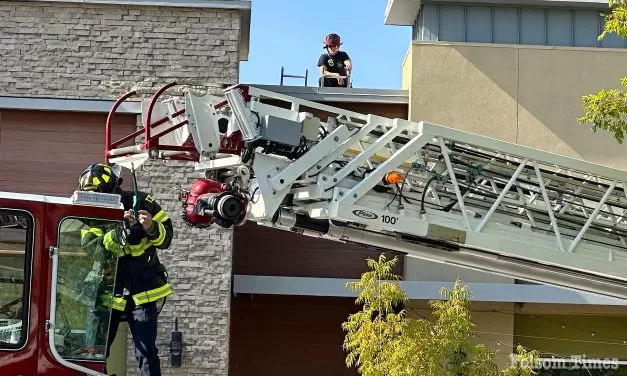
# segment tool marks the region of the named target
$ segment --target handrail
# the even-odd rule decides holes
[[[114,115],[121,104],[129,98],[136,95],[136,91],[132,91],[126,93],[115,102],[111,110],[109,111],[106,122],[105,135],[105,163],[109,156],[109,151],[114,147],[111,143],[112,121]],[[124,142],[123,140],[119,143]]]

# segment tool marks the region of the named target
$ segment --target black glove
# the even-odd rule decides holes
[[[112,236],[113,241],[118,244],[124,247],[127,243],[127,239],[130,232],[130,228],[128,226],[128,221],[124,221],[124,223],[117,225],[114,230]]]

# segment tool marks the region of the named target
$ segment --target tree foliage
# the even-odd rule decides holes
[[[581,123],[589,123],[594,133],[599,129],[611,133],[619,144],[623,144],[627,127],[627,92],[623,89],[627,88],[627,77],[622,77],[621,82],[622,89],[602,89],[595,93],[583,96],[582,100],[584,115],[577,120]],[[612,11],[604,15],[604,25],[603,30],[597,39],[601,40],[610,33],[616,34],[623,38],[627,37],[627,4],[622,1],[609,0],[608,4]]]
[[[347,351],[346,366],[355,367],[362,376],[411,376],[415,375],[434,376],[530,376],[535,374],[532,366],[537,364],[538,354],[534,351],[529,352],[519,346],[517,354],[511,354],[512,363],[500,372],[493,360],[495,353],[482,344],[471,343],[473,326],[470,309],[470,291],[457,280],[452,289],[441,288],[442,300],[429,301],[434,319],[409,317],[404,307],[408,301],[408,297],[399,284],[400,277],[392,273],[392,269],[397,261],[396,257],[388,261],[383,253],[378,260],[367,259],[370,271],[363,273],[361,280],[347,283],[347,288],[359,293],[355,303],[361,306],[361,310],[349,316],[347,321],[341,325],[346,334],[343,347]]]

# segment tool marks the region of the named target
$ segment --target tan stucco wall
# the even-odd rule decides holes
[[[627,356],[627,345],[623,342],[627,337],[627,317],[623,316],[588,315],[516,315],[514,337],[516,342],[528,348],[536,349],[545,353],[559,354],[568,358],[572,356],[585,356],[589,359],[593,358],[608,359],[616,358],[623,361]]]
[[[485,345],[489,349],[497,352],[493,358],[500,370],[510,362],[509,355],[512,351],[511,345],[514,343],[514,317],[513,313],[514,307],[514,303],[501,303],[471,302],[470,308],[471,312],[471,320],[474,325],[473,332],[476,333],[473,343],[480,343]],[[426,300],[413,300],[408,303],[407,308],[408,316],[413,317],[417,317],[421,316],[430,320],[436,320],[432,314],[432,309]],[[472,286],[469,287],[472,292]]]
[[[403,69],[404,75],[411,74],[403,80],[411,81],[409,117],[413,121],[424,120],[529,146],[620,168],[627,168],[626,146],[617,144],[609,134],[601,133],[593,134],[588,126],[579,124],[576,119],[582,115],[581,97],[602,88],[619,87],[621,77],[627,74],[627,50],[607,49],[471,44],[436,43],[414,42]]]
[[[584,355],[588,358],[617,358],[621,360],[627,360],[627,342],[627,307],[621,306],[584,305],[580,304],[539,304],[528,303],[515,305],[514,336],[515,343],[547,353],[559,354],[567,357]]]
[[[624,361],[627,357],[627,344],[623,343],[627,338],[627,318],[624,307],[562,304],[527,304],[476,302],[471,302],[470,309],[474,326],[473,331],[476,335],[472,342],[485,344],[489,349],[496,351],[495,361],[501,369],[509,363],[509,353],[515,352],[515,347],[519,344],[529,349],[535,349],[541,352],[543,356],[550,354],[560,355],[569,358],[573,356],[584,356],[588,359],[595,358],[607,359],[617,358]],[[413,300],[408,303],[407,312],[410,317],[423,317],[433,321],[432,309],[426,300]],[[472,292],[472,283],[468,287]]]
[[[407,51],[405,58],[403,62],[402,77],[401,85],[403,90],[409,90],[412,83],[412,58],[413,54],[411,46],[410,46]],[[409,97],[411,102],[411,92],[409,92]]]
[[[462,44],[439,42],[413,42],[403,65],[403,88],[409,91],[409,119],[415,121],[423,120],[516,143],[616,167],[627,169],[627,145],[618,145],[611,135],[603,133],[593,134],[588,126],[579,124],[577,118],[582,115],[581,97],[604,88],[620,88],[620,78],[627,75],[627,50],[506,45]],[[528,304],[515,306],[515,314],[503,314],[504,310],[512,312],[513,306],[505,303],[490,313],[486,303],[474,303],[476,330],[500,334],[492,334],[489,341],[482,341],[492,348],[507,352],[503,345],[499,346],[495,342],[513,344],[520,343],[527,347],[566,355],[585,354],[594,356],[627,358],[627,348],[623,344],[612,347],[591,335],[593,329],[602,335],[627,339],[626,331],[612,328],[625,328],[625,307],[594,306],[590,305]],[[451,281],[461,272],[455,270],[430,269],[428,263],[410,260],[405,269],[405,279]],[[478,282],[488,276],[469,274],[462,277],[465,282]],[[576,332],[575,328],[587,328],[591,331]],[[566,330],[551,321],[564,323]],[[414,306],[421,307],[424,302],[415,302]]]
[[[468,268],[463,268],[447,264],[428,261],[409,256],[405,256],[404,263],[404,272],[403,279],[411,281],[437,281],[450,282],[459,279],[464,283],[514,283],[514,278],[507,277],[496,274],[479,271]]]

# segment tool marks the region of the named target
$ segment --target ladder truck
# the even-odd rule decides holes
[[[110,137],[117,108],[136,93],[129,92],[115,102],[106,121],[104,160],[114,168],[134,169],[149,161],[186,161],[193,164],[200,177],[189,187],[178,190],[182,219],[187,225],[202,228],[213,226],[230,229],[250,221],[264,226],[340,242],[398,251],[408,256],[621,299],[627,299],[627,172],[422,121],[417,122],[359,113],[272,92],[246,84],[226,88],[222,95],[200,95],[192,93],[166,98],[166,93],[177,83],[169,83],[142,104],[142,128],[116,141]],[[104,375],[106,341],[111,311],[102,301],[113,289],[118,260],[114,255],[85,247],[80,241],[87,232],[107,232],[121,225],[123,210],[119,195],[80,191],[67,198],[0,191],[0,255],[10,261],[0,266],[0,372],[4,375]]]
[[[413,257],[616,298],[627,299],[627,172],[423,121],[417,122],[359,113],[277,93],[247,85],[237,85],[224,89],[224,96],[199,95],[188,92],[182,97],[161,98],[176,82],[163,86],[144,106],[143,128],[126,138],[111,143],[111,122],[117,107],[135,93],[125,94],[113,107],[107,124],[105,160],[127,167],[140,165],[148,160],[193,160],[196,170],[205,175],[181,193],[185,222],[191,226],[204,227],[213,225],[229,228],[248,221],[309,236],[397,251]],[[121,143],[139,135],[139,142],[129,147],[120,147]]]

